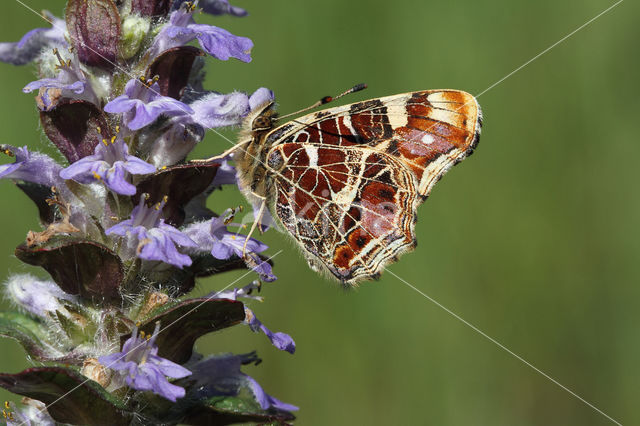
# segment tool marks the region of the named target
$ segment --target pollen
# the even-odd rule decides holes
[[[97,172],[93,171],[92,173],[94,178],[97,180],[102,180],[102,178]]]
[[[108,146],[108,143],[106,139],[102,139],[102,143],[106,146]]]
[[[3,152],[10,157],[14,157],[14,153],[10,150],[9,149],[5,149]]]
[[[115,134],[114,136],[112,136],[110,141],[112,145],[114,142],[115,144],[116,138]]]

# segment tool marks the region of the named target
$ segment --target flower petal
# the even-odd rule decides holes
[[[138,175],[149,174],[156,171],[156,167],[134,156],[130,155],[125,155],[126,160],[123,164],[123,166],[129,173]]]
[[[59,175],[62,167],[51,158],[46,155],[36,152],[29,152],[26,147],[20,148],[2,144],[0,150],[15,155],[16,161],[12,164],[0,165],[0,178],[6,178],[42,184],[48,186],[59,186],[63,183]]]
[[[201,24],[192,24],[188,27],[196,32],[198,40],[201,46],[207,53],[216,58],[222,60],[227,60],[232,57],[240,60],[244,62],[251,62],[250,52],[253,47],[253,42],[248,38],[234,35],[224,29],[213,26]]]
[[[104,178],[104,182],[109,189],[119,194],[126,195],[134,195],[136,192],[136,187],[127,181],[125,175],[125,170],[123,166],[123,163],[118,161],[113,164],[113,166],[109,169]]]
[[[143,102],[136,99],[131,99],[126,95],[122,95],[107,103],[104,107],[104,111],[111,113],[120,113],[127,112],[134,108],[137,104]]]
[[[166,376],[173,378],[181,378],[186,377],[192,374],[191,371],[171,361],[155,355],[150,355],[149,358],[150,362],[157,366],[160,372]]]
[[[250,108],[252,111],[261,106],[274,101],[275,97],[272,91],[268,89],[263,87],[258,89],[253,93],[249,99]]]
[[[56,43],[66,44],[64,37],[65,27],[65,22],[46,12],[47,18],[52,22],[53,28],[37,28],[26,33],[19,42],[7,43],[0,43],[0,62],[10,63],[14,65],[24,65],[34,60],[40,54],[43,49]]]
[[[196,101],[190,105],[193,109],[194,113],[192,117],[193,121],[206,128],[213,128],[240,124],[249,111],[249,100],[246,94],[238,92],[233,92],[226,95],[211,93]]]

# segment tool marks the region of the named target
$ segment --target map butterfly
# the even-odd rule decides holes
[[[377,278],[386,265],[416,246],[415,227],[418,206],[426,199],[434,185],[450,168],[471,154],[479,141],[482,116],[477,100],[468,93],[455,90],[428,90],[394,95],[327,109],[306,115],[278,126],[278,117],[272,100],[259,107],[246,119],[243,133],[234,153],[240,190],[252,204],[261,206],[258,221],[267,208],[282,228],[290,234],[302,250],[312,270],[329,272],[345,286],[352,286],[363,280]],[[361,84],[350,91],[355,91],[365,87]]]

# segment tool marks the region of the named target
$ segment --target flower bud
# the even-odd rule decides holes
[[[135,15],[130,15],[123,19],[121,32],[122,31],[120,42],[120,52],[124,59],[130,59],[138,52],[142,44],[150,29],[150,19]]]
[[[81,373],[88,378],[98,383],[105,388],[110,384],[112,375],[111,371],[106,368],[101,364],[100,364],[96,358],[88,358],[84,360],[82,369]]]

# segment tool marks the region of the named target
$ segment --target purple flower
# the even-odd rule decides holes
[[[60,170],[63,168],[51,158],[46,155],[35,152],[29,152],[26,147],[20,148],[2,144],[0,148],[4,153],[10,156],[15,156],[16,162],[9,164],[0,165],[0,178],[6,178],[36,183],[47,186],[59,186],[63,183],[59,176]]]
[[[230,159],[227,157],[218,162],[220,163],[213,181],[211,185],[213,187],[219,187],[219,186],[232,184],[235,185],[237,184],[236,175],[236,171],[235,167],[229,164]]]
[[[132,211],[131,218],[123,221],[106,230],[107,236],[112,234],[130,237],[129,242],[137,244],[136,251],[137,256],[143,259],[161,261],[181,268],[192,264],[192,260],[189,256],[178,252],[177,245],[184,247],[196,247],[195,242],[176,228],[165,223],[161,216],[163,207],[167,200],[152,206],[147,206],[145,194],[143,194],[138,205]]]
[[[96,180],[102,181],[110,190],[123,195],[135,195],[136,187],[127,181],[127,174],[148,174],[157,171],[154,166],[134,156],[128,154],[128,146],[121,137],[114,136],[109,142],[105,139],[95,147],[93,155],[82,158],[60,172],[60,176],[64,179],[73,179],[82,183],[90,183]]]
[[[267,394],[256,380],[241,372],[242,365],[260,362],[254,353],[238,355],[226,354],[208,357],[200,361],[192,367],[193,371],[193,376],[197,381],[194,387],[198,389],[199,397],[208,398],[215,396],[238,396],[245,388],[251,392],[263,410],[274,409],[284,411],[297,411],[298,407],[283,402]]]
[[[229,223],[233,215],[232,210],[228,210],[220,217],[216,217],[204,222],[195,223],[186,228],[185,232],[197,245],[199,251],[209,251],[215,259],[225,260],[235,256],[243,258],[249,267],[260,275],[264,281],[273,281],[277,278],[272,274],[272,269],[270,264],[260,258],[257,254],[264,251],[269,247],[257,240],[238,233],[231,232],[227,230],[227,225],[242,227],[242,225]]]
[[[270,90],[263,87],[256,90],[251,96],[249,100],[249,106],[252,112],[258,108],[263,107],[267,103],[272,103],[275,99],[274,93]]]
[[[249,102],[249,98],[245,93],[237,92],[233,92],[225,95],[216,93],[210,93],[190,104],[194,112],[190,119],[207,129],[235,125],[239,125],[250,110]]]
[[[266,335],[274,346],[279,349],[294,354],[296,349],[295,343],[292,338],[288,334],[281,332],[277,332],[275,333],[270,330],[262,323],[257,318],[253,312],[245,306],[245,321],[254,332],[261,331]]]
[[[205,12],[214,15],[218,15],[229,14],[235,16],[242,17],[248,15],[247,11],[239,7],[233,6],[229,4],[228,0],[199,0],[198,6]],[[174,4],[174,9],[178,9],[186,0],[176,0]]]
[[[173,98],[160,95],[160,88],[156,81],[150,80],[145,83],[139,79],[131,79],[127,84],[125,88],[125,94],[114,99],[105,105],[104,110],[110,113],[123,113],[123,122],[130,130],[138,130],[152,123],[161,115],[173,116],[180,115],[193,114],[194,112],[189,106]]]
[[[152,58],[168,49],[186,44],[197,39],[202,49],[215,58],[222,60],[227,60],[233,57],[245,62],[251,62],[250,52],[254,43],[248,38],[236,36],[221,28],[202,24],[196,24],[193,18],[195,7],[190,7],[185,4],[178,9],[171,13],[169,22],[160,32],[156,38],[150,50]]]
[[[209,93],[189,104],[194,114],[179,116],[172,118],[160,137],[154,140],[150,150],[149,161],[157,167],[174,164],[184,159],[193,148],[202,140],[206,129],[240,124],[251,110],[274,100],[273,92],[265,88],[259,88],[250,96],[240,92],[234,92],[225,95],[216,93]],[[223,161],[223,165],[219,169],[211,186],[215,187],[225,184],[235,184],[235,169]]]
[[[0,43],[0,61],[17,65],[24,65],[34,60],[41,52],[45,48],[57,44],[67,45],[64,36],[66,29],[64,20],[59,19],[45,11],[45,16],[52,24],[52,28],[38,28],[30,31],[22,37],[20,41],[13,43]]]
[[[62,312],[66,311],[61,302],[63,300],[75,302],[78,298],[63,291],[53,281],[40,280],[28,274],[20,274],[10,277],[6,285],[8,295],[18,304],[30,313],[41,317],[45,317],[58,311]]]
[[[245,306],[245,319],[244,323],[248,325],[255,332],[262,331],[276,348],[286,351],[293,354],[296,348],[294,340],[288,334],[281,332],[274,333],[258,320],[253,311]],[[206,297],[210,299],[225,299],[236,300],[240,297],[263,301],[260,297],[251,295],[252,291],[260,288],[260,283],[255,281],[240,289],[236,288],[232,290],[225,290],[218,292],[213,292]]]
[[[226,95],[210,93],[195,101],[189,105],[193,113],[172,118],[162,136],[153,142],[150,153],[150,162],[159,167],[173,164],[185,158],[188,154],[204,137],[205,129],[240,124],[243,119],[249,111],[249,98],[246,94],[237,92]]]
[[[56,48],[53,53],[58,57],[59,63],[56,68],[60,71],[55,78],[45,78],[31,82],[23,88],[23,93],[29,93],[35,90],[39,89],[40,92],[37,98],[38,107],[44,111],[48,111],[56,107],[61,98],[82,99],[98,105],[98,100],[90,84],[87,83],[85,75],[81,70],[76,54],[73,60],[65,61],[62,57]]]
[[[57,424],[48,412],[45,404],[36,400],[27,398],[23,398],[24,409],[18,410],[14,402],[8,402],[9,407],[12,411],[8,412],[5,419],[7,426],[54,426]]]
[[[181,378],[191,375],[191,371],[171,361],[157,355],[158,349],[155,342],[161,326],[158,321],[153,334],[150,338],[145,339],[142,331],[139,338],[136,326],[133,330],[131,336],[124,344],[121,352],[100,357],[99,362],[109,368],[126,374],[125,381],[130,388],[145,391],[151,391],[173,402],[185,395],[185,389],[170,383],[166,377]]]

